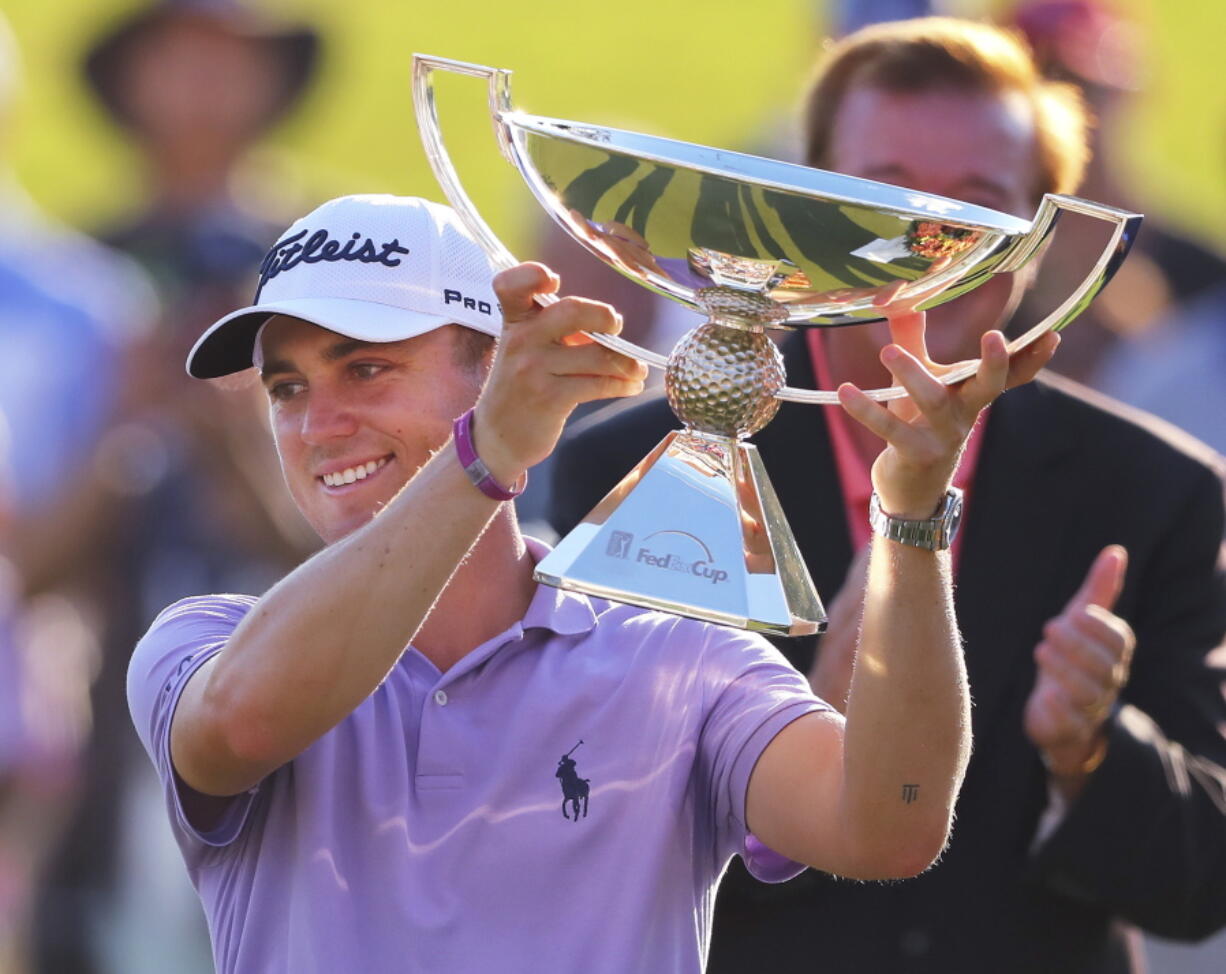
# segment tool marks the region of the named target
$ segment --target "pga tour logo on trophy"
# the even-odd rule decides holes
[[[511,105],[510,71],[415,54],[412,89],[418,125],[430,164],[448,200],[497,267],[518,263],[484,221],[461,186],[442,136],[434,95],[436,71],[485,80],[496,142],[546,212],[588,251],[642,286],[707,314],[708,319],[680,340],[667,358],[610,335],[591,338],[664,371],[667,400],[685,428],[669,433],[536,568],[536,579],[559,587],[732,626],[785,635],[803,635],[824,629],[826,615],[755,447],[745,441],[773,418],[781,400],[836,405],[837,393],[789,388],[769,330],[782,327],[837,327],[879,320],[884,299],[929,308],[967,292],[996,274],[1016,271],[1038,254],[1063,210],[1111,223],[1111,238],[1086,278],[1055,311],[1011,342],[1011,352],[1067,325],[1110,280],[1136,237],[1140,216],[1074,197],[1045,195],[1032,221],[978,206],[816,169],[611,128],[526,114]],[[973,361],[940,377],[948,385],[974,374]],[[904,396],[900,387],[867,391],[878,401]]]

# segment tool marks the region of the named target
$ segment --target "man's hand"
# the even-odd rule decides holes
[[[874,402],[848,382],[838,389],[841,404],[852,417],[887,443],[872,467],[872,479],[884,510],[897,517],[919,520],[933,516],[951,481],[966,440],[981,410],[1007,388],[1030,381],[1051,357],[1060,340],[1051,332],[1011,357],[1002,333],[990,330],[981,337],[979,366],[974,376],[955,386],[944,386],[937,377],[958,366],[934,363],[928,355],[925,338],[926,317],[922,312],[888,306],[882,309],[889,321],[893,342],[881,350],[881,361],[909,396],[883,406]]]
[[[630,396],[642,391],[647,366],[590,340],[581,332],[620,333],[622,319],[609,305],[570,296],[544,307],[535,302],[536,295],[557,292],[560,279],[542,265],[529,263],[501,272],[492,282],[503,311],[504,326],[495,360],[476,409],[474,437],[479,454],[497,480],[508,485],[552,452],[568,417],[578,403],[605,398]]]
[[[1098,554],[1081,587],[1060,615],[1046,623],[1043,639],[1033,651],[1039,672],[1025,709],[1024,724],[1027,735],[1039,749],[1052,776],[1068,798],[1076,797],[1087,775],[1102,758],[1107,743],[1103,727],[1127,679],[1136,637],[1127,623],[1112,612],[1122,587],[1127,566],[1127,551],[1114,544]]]

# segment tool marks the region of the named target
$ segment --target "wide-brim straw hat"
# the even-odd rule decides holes
[[[260,43],[281,68],[282,85],[278,96],[272,103],[264,125],[271,125],[295,105],[316,72],[322,47],[319,32],[310,26],[276,21],[239,0],[158,0],[123,17],[100,36],[87,50],[83,63],[84,77],[106,109],[119,124],[130,127],[136,124],[121,94],[120,78],[123,66],[133,51],[163,25],[178,19],[198,20],[217,25],[236,36]]]

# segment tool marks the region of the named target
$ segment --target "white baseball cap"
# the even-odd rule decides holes
[[[468,234],[451,208],[420,199],[387,195],[353,195],[328,201],[292,225],[267,253],[260,268],[254,303],[222,318],[207,329],[188,354],[187,371],[196,378],[215,378],[252,367],[259,328],[272,316],[280,314],[299,318],[352,339],[371,342],[389,342],[413,337],[454,322],[495,337],[501,333],[501,313],[491,286],[494,272],[483,250]]]

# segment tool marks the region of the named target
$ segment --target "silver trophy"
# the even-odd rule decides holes
[[[665,370],[666,398],[685,429],[669,433],[536,568],[536,579],[558,587],[737,627],[790,636],[822,631],[826,615],[755,447],[744,440],[768,424],[782,401],[837,404],[836,392],[786,387],[782,360],[766,329],[801,326],[838,327],[881,319],[881,300],[915,303],[924,310],[969,291],[995,274],[1016,271],[1037,255],[1064,209],[1109,222],[1114,232],[1091,272],[1059,308],[1010,344],[1011,353],[1068,324],[1110,280],[1134,241],[1141,216],[1073,197],[1047,195],[1031,221],[947,198],[777,161],[584,123],[530,115],[512,108],[509,71],[415,54],[413,76],[415,112],[428,159],[447,198],[498,268],[518,263],[485,223],[458,180],[441,133],[434,95],[434,71],[485,78],[497,144],[548,213],[590,252],[645,287],[705,313],[709,319],[682,338],[666,358],[614,336],[590,335],[608,347]],[[948,385],[974,374],[975,362],[941,376]],[[901,387],[868,390],[878,402],[903,396]]]

